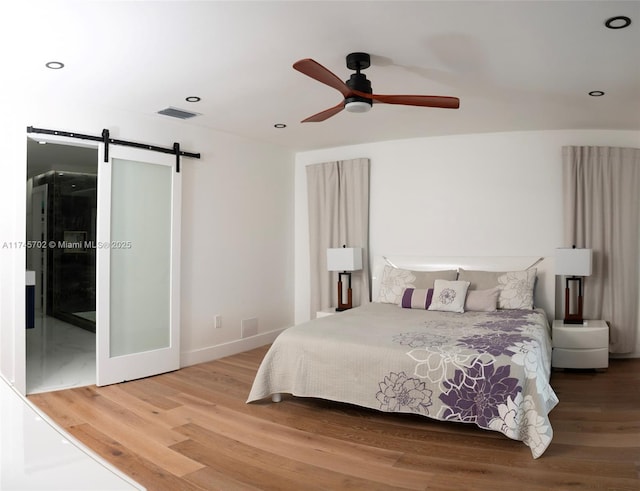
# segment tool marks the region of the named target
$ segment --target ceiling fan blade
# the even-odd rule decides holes
[[[337,105],[307,118],[302,121],[302,123],[307,122],[320,122],[325,120],[335,115],[344,109],[344,103],[342,102]]]
[[[353,93],[344,82],[329,70],[312,59],[303,59],[293,63],[293,68],[302,73],[341,92],[344,97],[349,97]]]
[[[369,94],[355,90],[353,90],[354,95],[371,99],[375,102],[382,103],[404,105],[409,105],[427,107],[433,107],[455,109],[459,108],[460,104],[459,98],[455,97],[445,96],[417,95],[397,95]]]
[[[414,106],[433,107],[441,108],[458,109],[460,105],[459,97],[420,95],[392,95],[370,94],[371,95],[357,93],[357,95],[370,98],[377,102],[391,104],[410,105]]]

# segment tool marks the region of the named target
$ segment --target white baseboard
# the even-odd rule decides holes
[[[253,349],[272,343],[275,339],[285,328],[276,330],[225,343],[196,350],[181,353],[180,360],[181,367],[189,366],[214,360]]]

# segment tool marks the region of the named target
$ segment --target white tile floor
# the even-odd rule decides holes
[[[7,383],[4,378],[0,377],[0,489],[9,491],[20,490],[45,491],[63,490],[67,491],[78,490],[88,491],[109,490],[142,490],[143,488],[101,459],[65,433]]]
[[[107,490],[144,490],[144,488],[120,472],[62,430],[37,408],[11,387],[4,378],[0,377],[0,489],[41,491],[68,490],[98,491]],[[36,328],[26,330],[27,352],[27,394],[87,385],[95,384],[95,334],[53,318],[36,316]]]
[[[34,329],[26,329],[26,348],[27,354],[26,379],[26,392],[30,394],[81,386],[92,385],[96,383],[96,362],[95,333],[80,328],[54,318],[36,314]]]

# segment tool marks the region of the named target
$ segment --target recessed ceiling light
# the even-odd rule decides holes
[[[50,69],[55,69],[53,70],[61,69],[65,66],[64,63],[57,61],[49,61],[51,62],[47,62],[45,66]]]
[[[286,128],[287,125],[282,123],[276,123],[278,124],[274,124],[274,127],[278,129],[281,129]]]
[[[622,29],[628,27],[631,23],[631,19],[626,16],[616,16],[610,18],[605,21],[605,26],[610,29]]]
[[[185,100],[188,102],[198,102],[202,99],[200,97],[196,96],[189,96],[188,98],[187,96]]]
[[[593,97],[599,97],[605,95],[605,92],[600,90],[593,90],[595,91],[591,91],[587,94]]]

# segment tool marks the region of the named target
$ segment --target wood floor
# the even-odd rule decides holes
[[[29,396],[30,400],[79,440],[151,491],[226,490],[391,490],[395,489],[464,490],[580,490],[591,489],[640,490],[640,360],[612,360],[608,372],[558,371],[552,374],[552,384],[561,402],[550,414],[555,438],[543,457],[533,460],[528,447],[494,432],[481,430],[472,425],[439,422],[416,416],[387,414],[342,404],[285,396],[280,404],[265,402],[244,404],[256,371],[267,347],[163,375],[101,388],[93,386]]]

